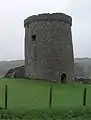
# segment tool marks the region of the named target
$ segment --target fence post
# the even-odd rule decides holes
[[[7,102],[8,98],[7,100],[8,95],[7,97],[8,89],[6,84],[5,86],[5,109],[7,109]]]
[[[50,92],[49,103],[49,107],[51,107],[52,103],[52,85],[50,88]]]
[[[86,99],[87,89],[85,88],[83,92],[83,106],[86,106]]]

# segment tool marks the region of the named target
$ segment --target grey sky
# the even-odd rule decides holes
[[[23,23],[24,19],[34,14],[44,13],[61,12],[65,13],[72,16],[73,20],[72,32],[73,38],[74,53],[75,57],[91,57],[91,40],[90,42],[91,34],[91,27],[90,23],[91,19],[91,0],[50,0],[4,0],[0,0],[0,60],[6,60],[23,59],[24,57],[24,28]]]

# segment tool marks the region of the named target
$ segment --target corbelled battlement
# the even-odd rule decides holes
[[[43,21],[54,21],[52,20],[57,21],[62,21],[66,23],[69,23],[71,27],[72,23],[72,18],[69,16],[65,14],[61,13],[51,13],[53,14],[48,13],[44,13],[44,14],[35,15],[31,16],[24,20],[24,26],[27,26],[25,25],[32,23],[30,22]]]

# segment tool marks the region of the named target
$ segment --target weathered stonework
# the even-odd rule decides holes
[[[13,68],[9,70],[8,71],[5,75],[4,77],[9,78],[25,78],[25,66],[21,66],[19,67]]]
[[[35,78],[48,80],[52,81],[56,81],[62,83],[70,83],[74,82],[74,58],[73,51],[72,36],[71,31],[72,19],[70,16],[60,13],[54,13],[52,14],[41,14],[32,16],[28,18],[24,21],[25,33],[25,76]]]

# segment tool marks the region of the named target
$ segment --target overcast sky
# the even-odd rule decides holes
[[[24,24],[23,26],[24,19],[34,14],[45,13],[62,12],[72,16],[73,20],[72,33],[73,38],[74,56],[77,57],[91,57],[91,0],[0,0],[0,60],[7,60],[24,59]]]

